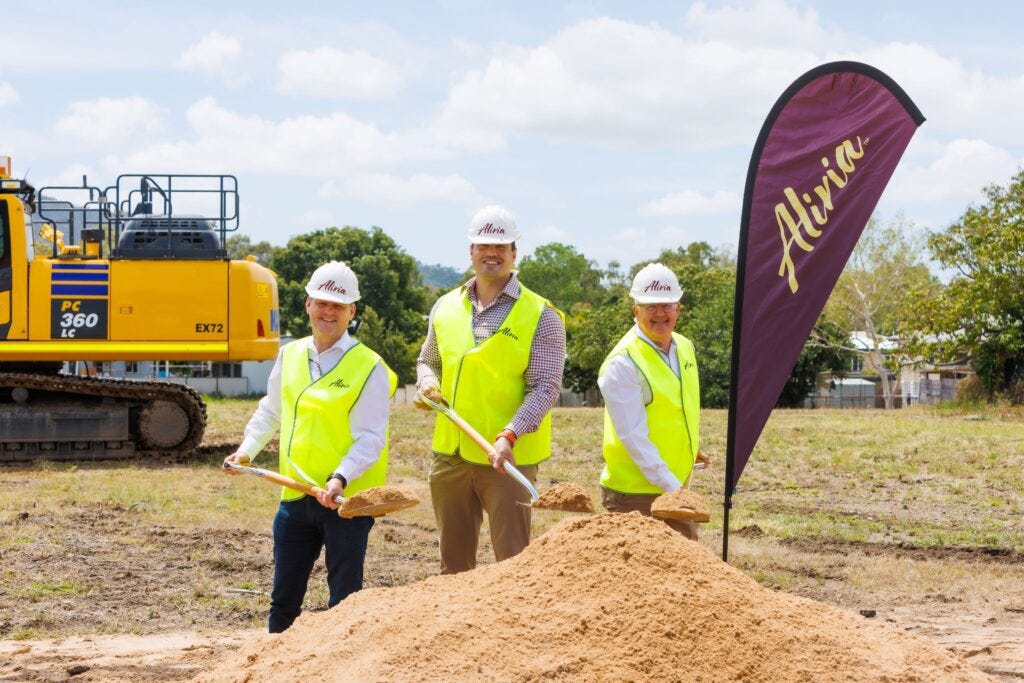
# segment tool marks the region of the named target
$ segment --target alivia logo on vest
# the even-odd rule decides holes
[[[519,336],[515,334],[509,326],[505,326],[497,331],[496,334],[500,334],[511,338],[516,341],[519,341]]]
[[[329,386],[338,388],[343,389],[348,389],[351,385],[346,382],[343,378],[339,378],[332,382],[331,382]]]

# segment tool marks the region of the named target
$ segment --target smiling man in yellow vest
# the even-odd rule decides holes
[[[442,296],[431,310],[427,335],[417,363],[418,389],[434,401],[444,399],[483,436],[493,438],[497,457],[493,459],[445,417],[437,416],[433,440],[434,463],[430,475],[430,488],[440,540],[441,572],[447,574],[474,569],[483,512],[487,512],[492,547],[498,561],[517,555],[529,544],[531,513],[528,493],[502,470],[507,460],[535,483],[539,463],[551,455],[550,410],[559,398],[565,357],[565,327],[561,314],[546,300],[520,284],[513,269],[519,232],[511,213],[496,204],[479,211],[472,220],[468,234],[474,277],[462,286]]]
[[[678,490],[689,477],[695,461],[708,461],[699,448],[699,422],[700,396],[694,347],[691,341],[674,331],[680,310],[681,289],[674,273],[663,264],[648,264],[636,274],[630,293],[634,301],[633,311],[636,323],[613,348],[600,369],[598,382],[605,404],[603,454],[606,463],[600,478],[604,507],[611,512],[637,511],[649,516],[653,500],[662,493]],[[694,522],[666,520],[669,525],[687,537],[697,541],[697,526]]]
[[[283,487],[279,509],[273,523],[275,572],[269,619],[270,633],[285,631],[300,614],[312,567],[324,546],[330,608],[361,587],[368,534],[374,522],[372,517],[339,518],[333,498],[386,484],[389,397],[394,393],[397,378],[380,356],[350,336],[347,329],[356,312],[355,302],[360,298],[356,276],[346,264],[332,261],[316,269],[306,287],[306,308],[313,334],[283,346],[269,377],[267,392],[248,424],[239,450],[225,461],[237,464],[252,460],[276,432],[280,431],[279,472],[325,490],[314,498]]]

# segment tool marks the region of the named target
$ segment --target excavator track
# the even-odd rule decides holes
[[[44,460],[139,460],[162,457],[184,458],[200,444],[206,424],[206,407],[200,395],[191,387],[170,382],[5,372],[0,372],[0,462]]]

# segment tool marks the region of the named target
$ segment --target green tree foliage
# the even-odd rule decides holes
[[[929,247],[933,256],[942,266],[956,273],[940,297],[918,293],[914,319],[915,326],[923,333],[919,339],[922,345],[949,360],[965,352],[971,357],[973,365],[990,397],[1005,393],[1018,395],[1016,384],[1024,382],[1024,170],[1020,170],[1006,186],[992,185],[985,189],[986,199],[980,206],[970,206],[957,222],[930,238]]]
[[[592,260],[588,259],[571,246],[559,243],[550,243],[537,247],[533,254],[520,260],[518,277],[526,286],[552,301],[559,309],[568,312],[574,307],[598,305],[604,298],[606,290],[602,284],[603,274]]]
[[[361,299],[358,303],[357,321],[368,324],[365,333],[361,331],[360,338],[377,351],[398,375],[401,382],[407,383],[415,380],[415,355],[408,348],[421,342],[426,330],[427,297],[414,259],[403,251],[386,233],[376,226],[369,231],[354,227],[333,227],[293,237],[285,246],[274,254],[270,267],[278,274],[282,329],[295,336],[308,334],[309,322],[304,309],[305,295],[304,287],[313,271],[320,265],[331,260],[345,261],[358,276]]]
[[[255,256],[262,265],[269,266],[275,253],[281,248],[264,241],[253,244],[247,235],[233,234],[227,238],[225,248],[230,259],[237,260],[242,260],[249,255]]]

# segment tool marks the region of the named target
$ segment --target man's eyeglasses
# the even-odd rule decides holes
[[[656,304],[637,304],[641,309],[648,313],[667,313],[673,311],[677,303],[658,303]]]

